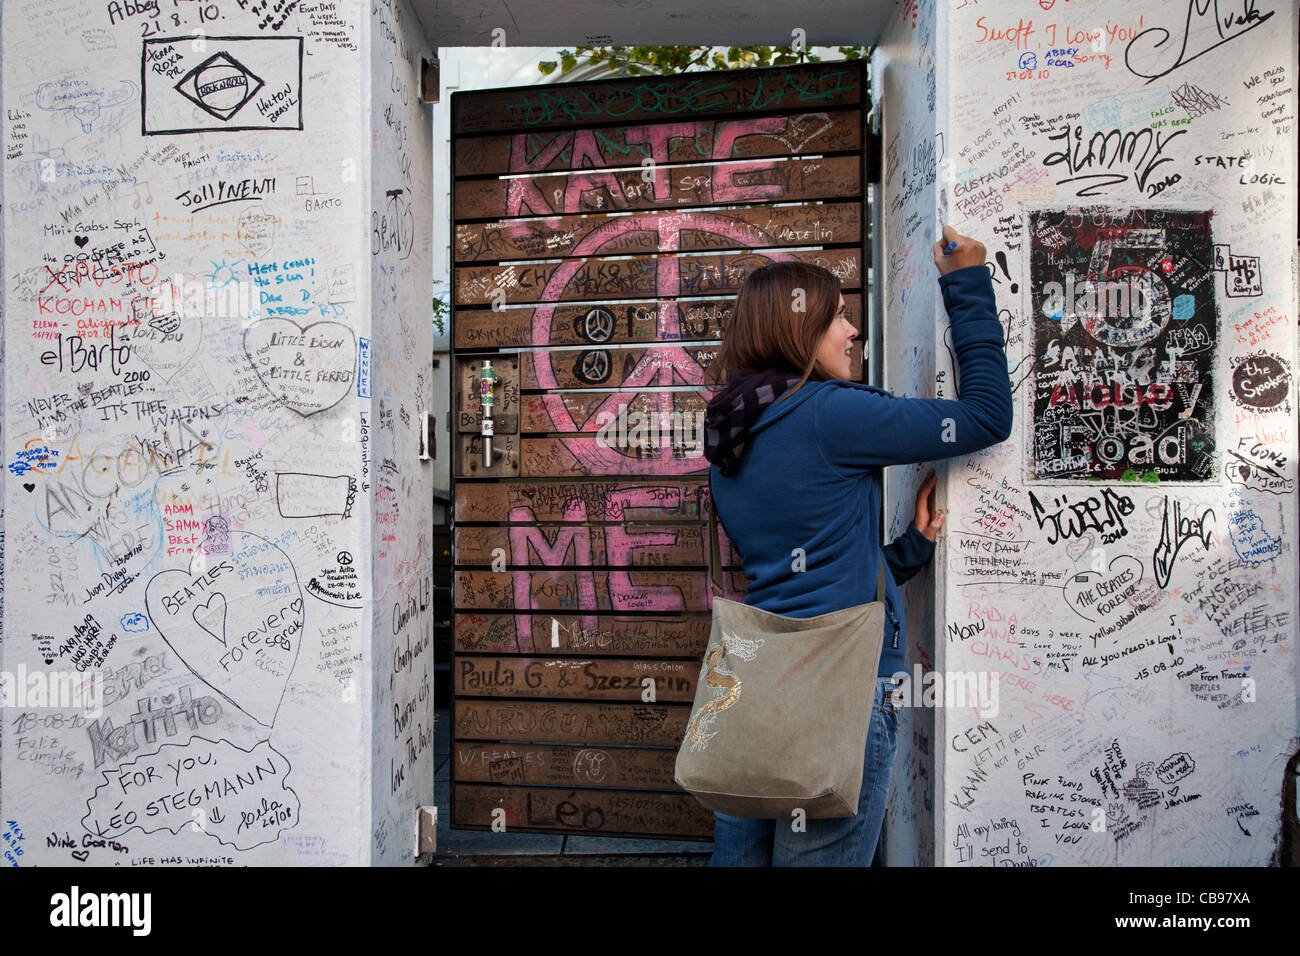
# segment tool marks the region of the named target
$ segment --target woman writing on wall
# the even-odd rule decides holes
[[[709,403],[705,421],[705,443],[718,519],[741,557],[746,583],[745,604],[790,617],[809,617],[874,601],[880,554],[886,558],[886,623],[877,679],[862,692],[874,695],[858,810],[854,817],[806,819],[798,829],[790,821],[736,818],[717,812],[713,866],[870,865],[881,831],[895,749],[896,714],[890,696],[894,674],[904,672],[905,630],[899,586],[930,560],[943,517],[934,510],[935,477],[932,471],[917,495],[915,518],[905,534],[883,549],[879,522],[883,466],[928,462],[973,452],[1006,439],[1012,424],[1011,391],[1000,324],[983,245],[946,225],[933,251],[941,293],[952,327],[961,387],[959,399],[897,398],[885,390],[848,380],[856,330],[847,318],[839,278],[821,267],[797,262],[772,263],[750,274],[739,291],[714,369],[727,383]]]

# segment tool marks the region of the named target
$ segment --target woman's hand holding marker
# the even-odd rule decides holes
[[[942,230],[943,238],[934,244],[934,261],[941,275],[945,275],[958,269],[974,265],[984,265],[986,258],[986,248],[978,240],[959,234],[951,225],[945,225]]]

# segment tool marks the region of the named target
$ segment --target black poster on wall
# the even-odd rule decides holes
[[[1214,360],[1218,327],[1210,211],[1100,207],[1028,210],[1030,298],[1034,363],[1030,480],[1204,481],[1214,479]]]

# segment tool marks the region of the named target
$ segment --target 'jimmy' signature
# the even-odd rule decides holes
[[[1125,65],[1134,75],[1146,77],[1148,83],[1166,75],[1181,66],[1219,46],[1242,35],[1269,20],[1276,11],[1261,15],[1255,8],[1255,0],[1241,0],[1242,12],[1224,17],[1219,15],[1218,0],[1189,0],[1181,47],[1176,61],[1166,69],[1153,74],[1148,74],[1134,68],[1131,58],[1134,45],[1139,43],[1149,34],[1157,32],[1164,34],[1161,39],[1148,41],[1147,56],[1141,57],[1144,62],[1154,59],[1155,53],[1170,40],[1171,32],[1163,27],[1152,27],[1136,35],[1129,43],[1125,51]],[[1213,7],[1214,25],[1218,39],[1188,56],[1188,39],[1193,26],[1193,15],[1197,25],[1204,23],[1211,6]],[[1215,40],[1214,34],[1207,39]]]

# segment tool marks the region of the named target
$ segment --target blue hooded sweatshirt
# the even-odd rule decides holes
[[[970,453],[1007,439],[1012,429],[1012,393],[993,287],[986,266],[963,267],[937,279],[951,323],[960,387],[958,399],[900,398],[881,388],[842,380],[810,381],[765,408],[752,425],[737,472],[728,478],[714,464],[709,467],[718,518],[740,557],[747,584],[743,603],[799,619],[879,600],[875,591],[882,535],[879,520],[883,466],[934,461]],[[878,672],[884,678],[903,670],[906,640],[900,587],[933,556],[934,546],[912,523],[906,533],[882,550],[886,558],[886,631]],[[804,570],[795,570],[795,548],[803,549]]]

